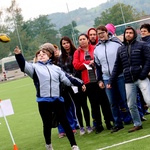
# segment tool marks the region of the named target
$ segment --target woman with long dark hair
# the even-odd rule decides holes
[[[87,104],[87,98],[85,94],[81,91],[75,94],[73,91],[73,89],[69,87],[70,88],[66,87],[65,90],[68,92],[62,92],[64,93],[68,93],[69,97],[66,97],[65,99],[68,106],[74,106],[76,107],[72,107],[72,114],[78,115],[76,116],[77,120],[80,127],[83,127],[83,121],[82,117],[81,108],[82,108],[84,115],[85,120],[87,128],[87,132],[90,133],[92,132],[90,125],[90,115],[89,110]],[[64,36],[60,41],[61,52],[62,52],[61,56],[60,56],[58,65],[66,72],[72,75],[76,74],[75,73],[75,70],[72,63],[73,59],[74,52],[76,51],[76,47],[74,45],[72,41],[69,37]],[[82,135],[86,132],[80,132],[80,135]],[[69,101],[71,99],[73,101]],[[74,104],[76,105],[71,105]],[[70,99],[68,98],[70,97]]]

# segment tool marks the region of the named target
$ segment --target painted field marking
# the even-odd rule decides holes
[[[126,141],[118,143],[119,144],[114,144],[110,146],[104,147],[96,150],[103,150],[107,149],[121,145],[135,141],[140,140],[145,138],[150,137],[150,134],[148,135],[137,138]]]

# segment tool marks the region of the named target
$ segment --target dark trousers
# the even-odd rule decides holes
[[[100,89],[98,86],[99,90],[98,88],[99,92],[98,91],[99,96],[99,100],[100,98],[99,103],[101,107],[104,118],[106,124],[109,123],[111,122],[109,121],[114,121],[113,118],[110,106],[108,98],[104,89]]]
[[[67,137],[69,141],[71,146],[76,145],[76,143],[74,135],[67,119],[65,110],[64,103],[58,100],[53,101],[55,102],[39,102],[38,104],[39,112],[41,116],[43,123],[43,132],[45,139],[46,144],[50,144],[51,142],[51,132],[52,116],[52,112],[56,113],[56,116],[58,120],[61,124],[65,131]]]
[[[71,88],[72,87],[68,87],[68,91],[66,93],[65,91],[66,94],[63,94],[63,96],[65,100],[65,101],[69,101],[70,98],[70,101],[74,103],[74,110],[75,116],[78,118],[76,118],[78,121],[79,126],[82,127],[83,127],[83,118],[81,108],[83,111],[83,113],[86,124],[86,126],[90,126],[90,114],[89,109],[87,103],[87,96],[85,92],[82,92],[81,88],[80,90],[79,88],[79,93],[77,93],[75,94]],[[67,93],[68,92],[68,98],[67,95],[66,97]]]
[[[77,124],[77,116],[76,118],[74,103],[73,104],[74,100],[74,95],[73,91],[71,87],[65,87],[65,88],[62,92],[62,94],[61,94],[64,99],[65,103],[65,108],[67,113],[66,114],[70,125],[73,131],[74,130],[75,130],[77,126],[78,122]]]
[[[76,112],[78,120],[80,127],[83,127],[83,118],[81,110],[82,109],[86,125],[86,126],[90,126],[90,114],[89,109],[87,103],[87,96],[85,92],[80,91],[79,93],[75,94],[74,102],[76,107]]]
[[[90,84],[86,84],[86,93],[89,99],[91,105],[92,115],[93,115],[96,122],[96,126],[98,126],[102,125],[102,120],[100,110],[100,106],[101,106],[104,117],[104,119],[106,123],[112,121],[113,119],[112,120],[112,115],[108,99],[107,98],[105,91],[100,89],[101,88],[99,88],[97,83],[88,83]]]

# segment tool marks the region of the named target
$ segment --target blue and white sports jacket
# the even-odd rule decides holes
[[[50,60],[45,63],[40,62],[34,63],[30,63],[26,61],[22,55],[23,54],[19,54],[15,55],[16,59],[21,70],[23,72],[30,76],[33,79],[35,87],[37,92],[36,97],[37,95],[37,101],[42,101],[43,98],[43,101],[50,101],[47,99],[51,98],[55,98],[53,100],[56,98],[60,97],[60,82],[64,83],[66,86],[70,86],[74,85],[77,86],[81,86],[83,85],[83,81],[79,79],[73,77],[69,75],[64,73],[61,69],[61,68],[53,64],[52,64]],[[63,101],[62,99],[61,101]]]

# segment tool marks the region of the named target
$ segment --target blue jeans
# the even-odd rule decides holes
[[[122,127],[123,125],[120,111],[119,102],[120,98],[122,99],[122,103],[124,103],[124,107],[125,105],[128,109],[127,105],[127,101],[126,97],[125,86],[124,77],[122,76],[123,77],[118,77],[116,82],[111,86],[113,87],[109,89],[105,88],[108,99],[109,99],[109,101],[112,113],[114,120],[114,125],[117,126]],[[105,87],[107,87],[106,86],[108,82],[108,80],[104,80]],[[120,94],[120,97],[117,95]]]
[[[137,105],[140,116],[141,119],[144,115],[144,112],[142,106],[141,100],[142,96],[141,98],[142,94],[141,96],[140,93],[138,92],[140,92],[138,88],[137,91]]]
[[[76,123],[73,117],[73,113],[71,108],[70,106],[68,110],[66,110],[66,115],[71,128],[73,129],[71,130],[75,130],[76,128]],[[65,133],[65,132],[61,124],[58,125],[58,129],[59,135],[61,133]]]
[[[134,126],[141,126],[142,124],[139,113],[137,106],[137,87],[139,87],[139,89],[140,89],[144,99],[148,106],[150,106],[150,83],[148,78],[144,79],[146,80],[142,80],[138,79],[136,82],[132,83],[126,83],[125,85],[127,97],[127,101],[130,112],[134,123]]]

